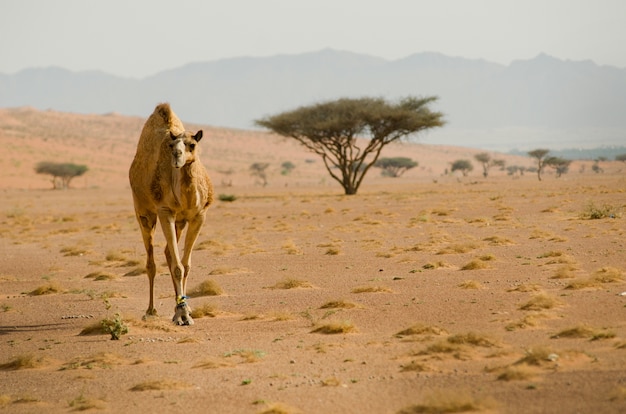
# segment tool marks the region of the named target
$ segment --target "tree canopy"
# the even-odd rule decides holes
[[[53,188],[55,189],[59,188],[64,189],[69,188],[70,183],[73,178],[83,175],[89,168],[85,165],[79,165],[71,163],[58,163],[47,161],[42,161],[37,164],[34,171],[38,174],[43,174],[52,175]]]
[[[473,166],[469,160],[465,159],[461,159],[454,161],[451,166],[451,172],[460,171],[462,171],[461,172],[463,176],[467,176],[468,173],[473,170]]]
[[[548,154],[551,151],[547,149],[536,149],[531,151],[530,152],[529,150],[528,155],[536,159],[537,161],[537,170],[538,180],[541,181],[541,175],[543,171],[543,169],[545,165],[545,158]]]
[[[391,177],[398,177],[408,170],[418,166],[418,162],[411,159],[407,157],[394,157],[392,158],[380,158],[374,165],[374,167],[382,169],[384,175]]]
[[[408,136],[428,129],[444,125],[443,114],[430,110],[429,105],[435,101],[436,97],[419,98],[411,97],[403,99],[396,103],[391,103],[381,98],[344,98],[302,107],[264,118],[255,121],[257,125],[268,129],[282,136],[294,139],[310,151],[320,156],[331,177],[342,185],[346,194],[351,195],[356,193],[367,171],[377,161],[384,146]]]

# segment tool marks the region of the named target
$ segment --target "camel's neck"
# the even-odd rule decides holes
[[[174,168],[171,169],[171,173],[170,184],[173,195],[177,204],[185,209],[193,207],[197,204],[199,197],[197,189],[194,185],[192,177],[192,170],[193,162],[192,162],[178,169]]]

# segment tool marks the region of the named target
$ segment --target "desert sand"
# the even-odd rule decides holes
[[[234,201],[215,200],[192,257],[190,306],[194,309],[195,325],[179,327],[171,323],[175,303],[172,284],[165,264],[163,235],[158,229],[157,319],[141,320],[149,301],[144,251],[126,176],[143,120],[114,114],[85,116],[22,108],[0,110],[0,269],[0,412],[20,413],[51,412],[322,413],[409,413],[430,412],[535,413],[620,413],[626,411],[626,228],[623,215],[626,204],[626,165],[616,162],[603,162],[603,173],[592,172],[591,161],[577,161],[560,179],[548,170],[540,182],[533,173],[514,177],[494,169],[486,179],[478,167],[467,176],[444,174],[450,162],[460,158],[473,159],[474,149],[412,144],[391,145],[383,156],[410,156],[421,164],[400,178],[385,178],[372,169],[356,196],[344,196],[315,157],[293,143],[265,133],[186,125],[190,129],[205,128],[202,159],[213,178],[217,194]],[[90,171],[74,180],[70,190],[52,190],[48,177],[35,175],[33,166],[42,159],[87,164]],[[268,186],[260,186],[247,170],[252,162],[270,162]],[[531,158],[496,154],[510,165],[532,166]],[[101,325],[117,321],[121,339],[114,341]],[[289,160],[297,166],[290,175],[281,174],[280,163]]]

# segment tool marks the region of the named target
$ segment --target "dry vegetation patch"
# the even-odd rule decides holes
[[[583,325],[565,329],[550,337],[553,339],[566,338],[590,338],[588,339],[593,340],[608,339],[613,338],[617,335],[613,332],[608,330],[602,329],[596,329]]]
[[[205,280],[192,289],[189,294],[190,297],[216,296],[222,295],[223,291],[221,287],[215,281],[211,280]]]
[[[98,271],[87,274],[84,278],[87,279],[92,279],[95,281],[105,281],[114,280],[118,278],[119,277],[115,274],[108,272],[101,271]]]
[[[140,392],[147,391],[157,391],[180,390],[187,389],[193,386],[185,382],[167,379],[163,379],[161,380],[145,381],[134,386],[130,388],[130,391],[136,391]]]
[[[9,361],[0,365],[0,370],[9,371],[15,371],[25,369],[32,369],[44,367],[50,363],[47,359],[30,354],[23,355],[19,355],[15,357]]]
[[[206,317],[212,317],[210,318],[216,317],[219,313],[218,307],[210,303],[206,303],[200,306],[194,306],[194,307],[191,313],[191,317],[195,319]]]
[[[468,391],[450,390],[441,390],[432,393],[425,398],[423,403],[410,406],[401,410],[396,414],[445,414],[452,413],[475,412],[490,410],[498,406],[493,398],[481,397],[472,396]]]
[[[352,293],[358,294],[361,293],[392,293],[393,291],[387,287],[383,286],[361,286],[353,289],[352,288]]]
[[[395,334],[396,337],[402,337],[420,335],[442,335],[447,334],[447,331],[439,327],[420,324],[417,324],[402,330]]]
[[[311,332],[311,333],[334,334],[338,334],[353,333],[358,331],[351,321],[335,321],[322,324],[317,324]]]
[[[350,301],[342,300],[335,300],[327,302],[321,306],[320,305],[320,309],[348,309],[361,308],[362,306],[356,303]]]
[[[50,283],[40,286],[28,293],[28,295],[33,296],[38,296],[65,292],[64,288],[60,287],[62,286],[56,282],[50,282]]]
[[[274,285],[269,288],[272,289],[283,289],[285,290],[292,289],[305,288],[303,289],[313,288],[313,285],[308,281],[291,278],[288,278],[278,282]]]
[[[538,311],[550,309],[560,306],[562,302],[556,298],[550,296],[545,293],[540,293],[532,298],[524,304],[520,306],[520,310],[533,311]]]

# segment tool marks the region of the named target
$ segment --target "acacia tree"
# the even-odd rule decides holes
[[[492,159],[489,153],[484,152],[475,155],[474,157],[477,161],[481,163],[483,168],[483,175],[485,178],[488,176],[488,172],[490,168],[495,166],[504,167],[505,161],[501,159]]]
[[[383,98],[343,98],[298,108],[294,110],[263,118],[255,121],[256,125],[266,128],[280,135],[296,140],[310,151],[320,156],[330,176],[342,185],[346,195],[355,195],[369,168],[377,161],[384,146],[415,133],[444,125],[443,113],[430,111],[429,105],[437,99],[436,97],[419,98],[409,97],[401,100],[397,103],[389,103]]]
[[[46,161],[42,161],[37,164],[34,171],[38,174],[46,174],[52,176],[53,189],[65,189],[69,188],[71,180],[76,177],[83,175],[89,168],[85,165],[79,165],[71,163],[58,163]]]
[[[469,160],[464,159],[460,159],[455,161],[451,164],[451,172],[460,171],[464,177],[468,175],[469,172],[473,170],[473,166]]]
[[[562,158],[553,156],[545,159],[544,165],[551,167],[555,169],[557,178],[561,177],[562,174],[566,174],[569,170],[569,167],[572,161]]]
[[[537,170],[538,180],[541,181],[541,175],[543,171],[543,169],[545,165],[545,158],[549,152],[549,150],[547,149],[534,149],[536,150],[529,151],[528,154],[530,156],[537,159]]]
[[[407,171],[417,166],[418,166],[418,162],[414,161],[407,157],[395,157],[391,158],[380,158],[374,165],[374,167],[382,169],[384,175],[391,177],[399,177]]]

